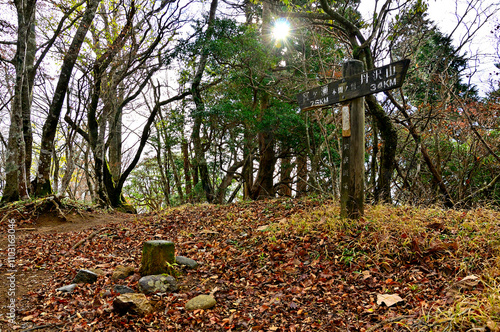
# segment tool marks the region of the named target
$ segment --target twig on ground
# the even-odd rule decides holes
[[[21,332],[28,332],[37,330],[42,329],[54,327],[52,328],[58,328],[60,326],[65,325],[65,323],[60,323],[62,324],[49,324],[45,325],[37,326],[30,328],[22,330]]]
[[[400,316],[387,319],[382,321],[383,322],[378,323],[366,331],[368,332],[374,331],[387,324],[388,324],[400,321],[404,319],[414,317],[412,316],[406,315],[404,316]]]
[[[109,230],[111,228],[107,227],[105,227],[103,228],[95,231],[86,238],[83,239],[76,243],[72,248],[74,250],[78,248],[80,246],[87,241],[91,240],[93,238],[100,233],[105,230]]]

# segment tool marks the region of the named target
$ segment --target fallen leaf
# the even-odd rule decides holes
[[[496,332],[500,331],[500,329],[499,324],[493,321],[488,321],[487,324],[488,329],[491,331]]]
[[[404,301],[399,295],[395,294],[377,294],[377,304],[379,305],[384,304],[388,307],[390,307],[396,304]]]
[[[262,225],[264,226],[260,226],[255,230],[259,231],[263,231],[263,232],[268,230],[270,226],[271,225]]]
[[[141,214],[121,223],[108,224],[108,219],[114,215],[102,214],[102,225],[110,229],[107,236],[93,238],[77,251],[71,249],[73,243],[95,232],[87,227],[86,220],[66,226],[86,226],[80,232],[27,233],[16,246],[19,266],[23,266],[23,279],[36,282],[32,288],[19,284],[29,296],[19,298],[19,322],[37,326],[59,324],[72,331],[103,330],[107,327],[127,331],[148,330],[157,324],[167,331],[191,330],[195,325],[200,332],[245,330],[265,332],[315,330],[329,331],[368,330],[379,320],[405,316],[424,309],[430,315],[464,297],[459,292],[464,289],[452,285],[475,286],[472,290],[476,295],[488,289],[482,285],[481,275],[454,278],[446,272],[459,270],[464,258],[469,256],[471,248],[457,235],[457,242],[435,240],[435,230],[426,227],[408,228],[404,234],[394,230],[390,236],[373,228],[360,228],[361,233],[325,227],[337,212],[336,203],[323,220],[310,218],[311,212],[331,203],[314,200],[293,200],[298,207],[292,210],[271,200],[225,205],[190,205],[185,209],[169,209],[169,213]],[[138,270],[141,259],[141,248],[145,239],[154,238],[156,234],[174,242],[177,252],[203,263],[198,269],[188,271],[179,278],[180,292],[151,295],[150,300],[156,309],[154,314],[145,316],[119,317],[112,313],[113,299],[119,294],[112,291],[111,271],[118,265],[131,265]],[[109,272],[92,285],[83,285],[71,295],[57,293],[54,289],[66,283],[68,275],[79,269],[93,267]],[[210,292],[218,301],[216,310],[185,311],[184,305],[189,298]],[[408,222],[413,216],[414,210],[391,209],[383,211],[389,216],[395,212],[402,217],[396,222]],[[480,328],[500,332],[497,321],[485,319]],[[136,273],[123,283],[135,290],[142,275]],[[486,261],[496,256],[486,247],[474,248]],[[448,225],[452,215],[443,214],[434,218],[421,218]],[[358,256],[358,249],[369,245],[375,249]],[[306,220],[309,231],[305,232],[296,221]],[[257,228],[273,230],[273,236],[268,236]],[[413,238],[417,251],[409,252]],[[454,232],[455,226],[451,223],[449,232]],[[332,312],[339,313],[325,319]],[[394,292],[406,298],[395,297]],[[493,220],[495,226],[500,217]],[[458,243],[463,250],[457,251]],[[371,223],[365,219],[363,225]]]
[[[471,289],[478,285],[480,280],[480,279],[478,276],[474,275],[469,275],[457,282],[454,286],[456,288],[462,288]]]

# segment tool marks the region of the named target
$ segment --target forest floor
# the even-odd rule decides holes
[[[331,201],[311,199],[282,199],[226,205],[188,205],[155,213],[135,215],[69,208],[61,202],[60,209],[14,207],[0,210],[0,247],[1,251],[0,282],[0,331],[335,331],[500,331],[500,213],[486,208],[464,211],[412,207],[368,206],[364,218],[358,221],[339,219],[339,205]],[[119,315],[113,311],[113,300],[119,294],[109,291],[116,282],[110,279],[116,265],[132,265],[137,272],[120,283],[136,290],[143,242],[154,239],[170,240],[176,244],[176,254],[192,258],[201,264],[195,271],[178,267],[178,292],[148,296],[155,308],[154,313],[144,316],[129,314]],[[55,289],[70,284],[78,269],[100,268],[104,273],[94,284],[80,284],[73,293],[63,294]],[[213,292],[217,303],[213,309],[186,311],[183,306],[192,297]],[[9,222],[15,219],[15,272],[11,273],[7,255]],[[14,325],[7,315],[11,301],[15,301]],[[15,280],[15,296],[9,295],[11,280]]]

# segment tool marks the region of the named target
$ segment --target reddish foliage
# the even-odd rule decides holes
[[[370,258],[370,252],[354,252],[350,244],[363,234],[338,232],[335,236],[317,232],[301,234],[286,230],[271,232],[256,230],[259,226],[286,221],[292,214],[306,214],[323,204],[316,201],[287,200],[237,204],[224,206],[202,205],[173,210],[164,215],[160,213],[139,216],[136,220],[110,226],[112,230],[101,233],[73,251],[72,246],[99,227],[79,232],[45,234],[41,233],[29,233],[17,244],[19,273],[27,275],[39,269],[49,270],[52,276],[46,283],[20,299],[18,322],[32,325],[49,325],[46,330],[83,331],[252,331],[365,331],[384,320],[405,315],[405,324],[412,324],[418,321],[423,311],[444,304],[446,277],[439,272],[440,263],[433,265],[432,260],[445,250],[456,248],[454,243],[439,243],[429,249],[421,248],[418,239],[411,240],[417,255],[400,259],[385,257],[384,264],[376,265]],[[193,258],[202,264],[197,270],[182,270],[178,280],[181,288],[178,293],[149,296],[157,311],[147,316],[118,315],[112,311],[113,300],[118,294],[111,291],[113,282],[110,277],[116,265],[132,265],[138,270],[140,265],[142,242],[152,239],[162,239],[175,241],[177,254]],[[56,288],[69,284],[79,268],[99,268],[107,273],[94,284],[78,286],[73,294],[59,294]],[[197,295],[210,293],[215,287],[217,304],[213,309],[187,312],[183,308],[186,301]],[[390,308],[376,305],[377,294],[397,292],[404,298],[404,303]],[[121,283],[136,289],[139,275],[135,274]],[[387,323],[385,330],[398,331],[398,323]]]

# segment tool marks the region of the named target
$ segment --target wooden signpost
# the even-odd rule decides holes
[[[357,219],[364,214],[364,181],[365,125],[364,96],[371,94],[401,87],[411,60],[406,59],[362,73],[363,63],[358,60],[351,60],[345,63],[343,69],[343,79],[297,94],[298,102],[302,110],[308,110],[338,103],[350,102],[342,106],[342,130],[341,193],[341,217]]]

